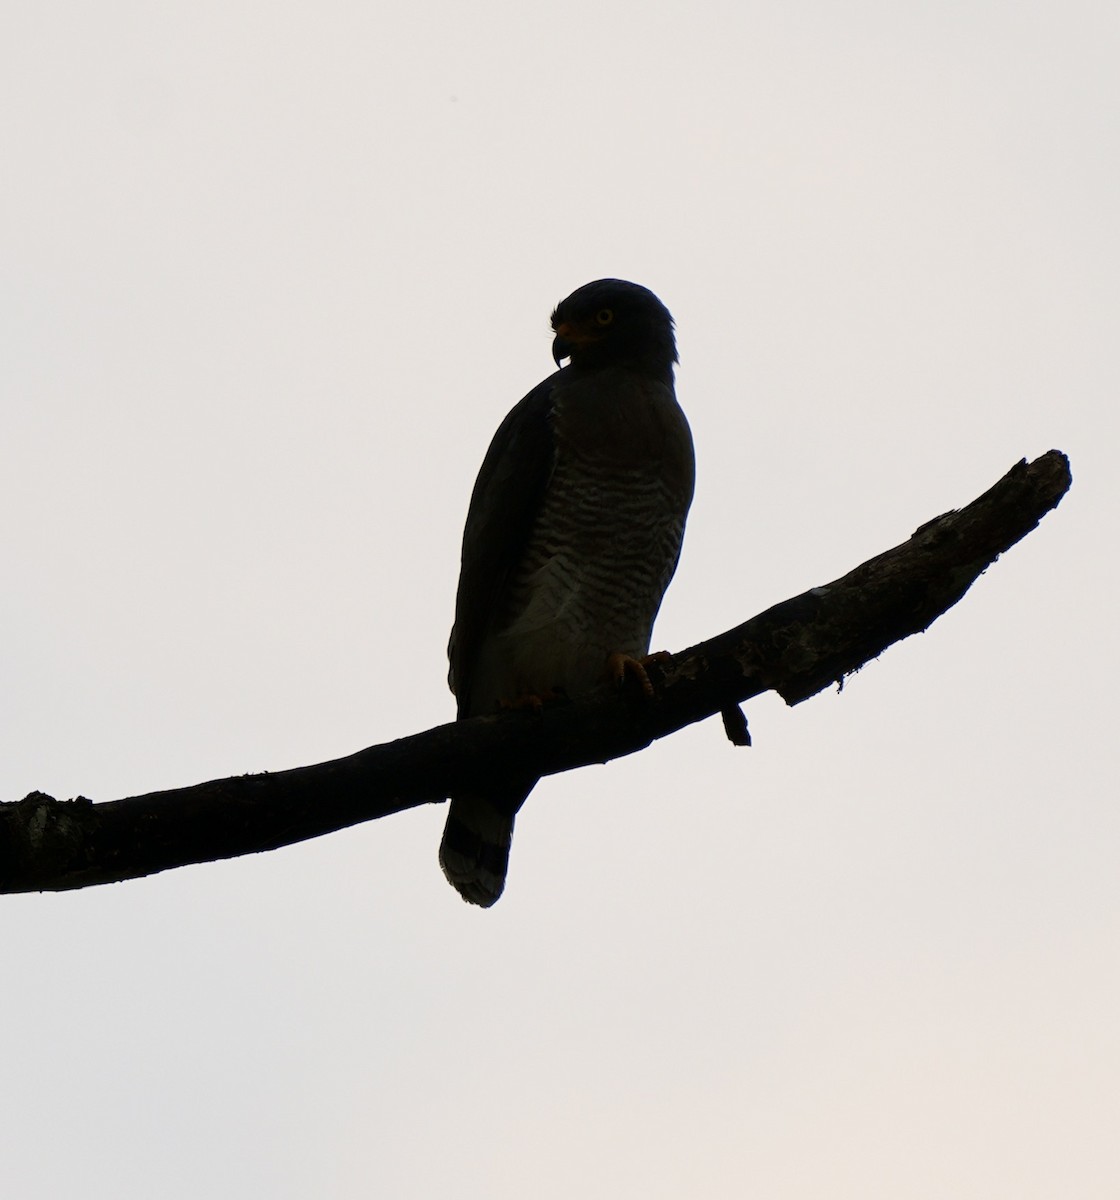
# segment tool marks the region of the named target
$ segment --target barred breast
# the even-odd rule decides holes
[[[639,658],[648,652],[653,623],[678,559],[695,478],[692,443],[686,419],[677,404],[672,387],[621,369],[597,373],[594,381],[576,381],[555,391],[552,419],[556,451],[554,469],[521,566],[511,585],[507,610],[480,657],[477,678],[479,709],[526,696],[562,691],[571,696],[594,688],[604,680],[607,657],[616,651]]]

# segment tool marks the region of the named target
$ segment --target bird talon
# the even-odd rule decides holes
[[[653,662],[662,662],[672,657],[668,651],[658,651],[638,659],[620,652],[614,652],[608,658],[607,668],[609,677],[617,688],[622,687],[628,674],[636,680],[647,698],[653,698],[655,690],[646,670],[646,664]]]

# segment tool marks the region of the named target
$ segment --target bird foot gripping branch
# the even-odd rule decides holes
[[[617,689],[623,686],[628,675],[634,678],[647,698],[653,698],[656,691],[645,667],[650,663],[668,661],[673,656],[667,651],[656,651],[639,659],[620,652],[613,653],[608,657],[607,668],[608,676]]]

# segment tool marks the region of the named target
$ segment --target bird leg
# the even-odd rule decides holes
[[[638,659],[620,652],[610,654],[607,661],[607,672],[615,686],[621,688],[628,674],[636,679],[646,697],[651,699],[654,695],[654,688],[645,668],[648,663],[669,660],[672,656],[668,651],[658,651]]]

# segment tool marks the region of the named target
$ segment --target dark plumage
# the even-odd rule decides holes
[[[677,359],[671,314],[655,295],[636,284],[609,279],[586,284],[560,303],[552,315],[554,359],[571,363],[536,386],[504,419],[489,447],[474,487],[463,538],[462,564],[449,652],[451,685],[461,719],[497,710],[498,706],[590,691],[605,679],[612,654],[639,661],[647,654],[653,621],[677,562],[694,480],[691,435],[673,392],[673,366]],[[499,898],[504,884],[514,817],[536,779],[511,780],[495,769],[495,786],[484,795],[456,796],[452,801],[439,857],[446,876],[467,900],[487,907]]]

